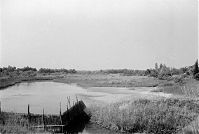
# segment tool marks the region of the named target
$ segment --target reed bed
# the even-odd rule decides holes
[[[179,95],[185,97],[198,98],[199,96],[199,85],[198,81],[192,80],[187,82],[186,83],[186,84],[181,85],[177,84],[168,86],[165,86],[159,87],[155,90],[152,92],[161,92],[173,94],[175,95]]]
[[[126,101],[108,105],[103,107],[92,106],[91,109],[92,114],[91,121],[96,123],[102,126],[112,130],[132,133],[136,133],[159,134],[172,134],[182,132],[183,128],[189,124],[198,117],[199,109],[199,104],[197,100],[183,99],[177,99],[171,98],[169,99],[164,99],[154,100],[142,99],[131,102],[130,101]]]
[[[39,125],[43,125],[43,122],[42,115],[36,114],[31,114],[31,118],[29,122],[28,119],[28,114],[16,113],[5,112],[1,112],[0,115],[0,133],[15,133],[19,134],[32,133],[37,133],[37,131],[33,129],[29,128],[32,126]],[[45,115],[44,117],[46,125],[47,124],[53,124],[55,125],[60,123],[60,117],[57,115]]]

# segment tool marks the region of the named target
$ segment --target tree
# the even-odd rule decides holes
[[[193,77],[196,79],[199,79],[197,78],[198,76],[199,75],[195,75],[199,73],[198,64],[198,60],[197,60],[194,65],[193,73]]]
[[[163,68],[163,64],[161,63],[159,67],[159,71],[160,70]]]
[[[155,63],[155,70],[158,71],[158,63]]]

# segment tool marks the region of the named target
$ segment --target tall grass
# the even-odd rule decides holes
[[[22,114],[5,112],[1,112],[0,115],[0,133],[10,133],[19,134],[34,133],[38,133],[38,131],[31,128],[28,127],[31,126],[43,125],[42,115],[37,114],[31,115],[31,118],[29,122],[28,119],[28,115],[26,114]],[[56,115],[46,115],[44,116],[45,122],[45,124],[51,124],[55,125],[60,123],[60,117]]]
[[[185,84],[181,85],[175,84],[177,85],[165,86],[160,87],[156,90],[153,91],[155,92],[161,92],[168,93],[172,94],[177,95],[188,97],[195,98],[199,97],[199,85],[198,81],[192,80],[188,82]]]
[[[199,112],[199,104],[195,100],[181,99],[169,99],[153,100],[142,99],[132,102],[128,101],[128,102],[117,103],[106,106],[102,108],[93,106],[91,109],[92,115],[91,121],[96,123],[104,127],[118,131],[128,132],[133,133],[138,133],[161,134],[171,134],[176,133],[180,131],[191,122],[196,119]]]

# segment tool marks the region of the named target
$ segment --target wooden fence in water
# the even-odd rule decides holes
[[[27,110],[27,114],[19,114],[23,119],[27,121],[25,126],[27,126],[29,130],[47,131],[50,132],[57,132],[62,133],[69,130],[70,131],[74,124],[74,122],[83,122],[85,121],[81,119],[88,119],[88,121],[90,116],[85,110],[86,107],[82,100],[79,101],[77,97],[75,101],[71,101],[70,95],[68,98],[67,96],[67,102],[66,111],[65,109],[62,115],[62,113],[61,102],[60,105],[60,110],[58,115],[45,115],[45,111],[46,110],[42,109],[42,114],[35,114],[31,113],[31,108],[29,104],[28,103]],[[1,112],[1,103],[0,101],[0,114]],[[21,124],[21,123],[18,125],[24,125],[23,123]],[[14,114],[18,115],[17,113]]]
[[[41,118],[42,118],[42,124],[38,125],[30,125],[32,124],[31,122],[32,116],[34,119],[34,114],[30,113],[30,105],[28,105],[28,125],[30,129],[34,129],[46,131],[60,132],[62,133],[68,129],[70,126],[71,128],[71,124],[74,125],[73,123],[76,121],[81,121],[81,119],[89,120],[90,119],[90,115],[84,111],[86,107],[82,100],[80,102],[76,96],[76,102],[72,101],[74,102],[71,103],[70,95],[68,98],[67,96],[67,106],[65,112],[64,111],[62,115],[61,102],[60,105],[60,110],[59,115],[56,119],[56,122],[47,122],[47,116],[43,113],[45,113],[43,108],[43,110]],[[77,118],[78,116],[78,120]]]

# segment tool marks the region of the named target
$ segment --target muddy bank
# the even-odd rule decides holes
[[[84,100],[85,102],[86,100],[87,105],[92,105],[92,103],[94,103],[100,105],[105,105],[118,102],[127,101],[132,101],[140,99],[152,99],[169,98],[173,96],[174,95],[160,92],[151,92],[157,88],[151,87],[134,87],[128,88],[122,87],[124,88],[118,87],[89,87],[91,88],[86,88],[86,91],[88,92],[83,93],[79,93],[78,96]]]

